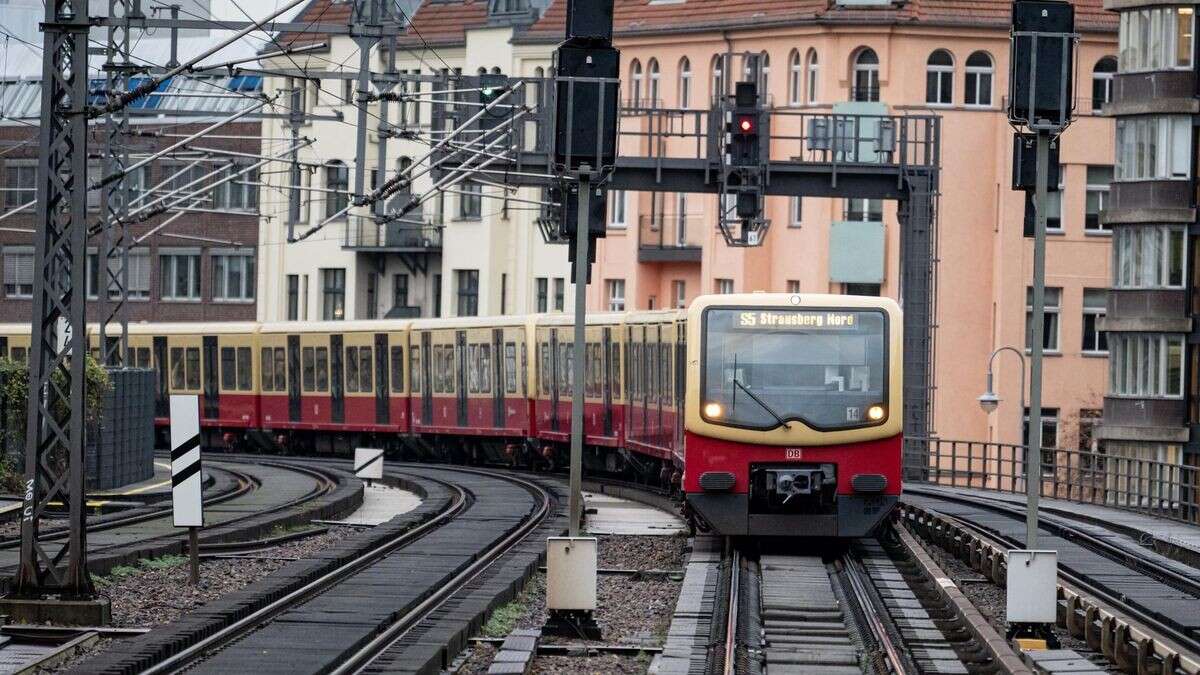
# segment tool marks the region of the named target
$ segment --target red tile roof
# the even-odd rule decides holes
[[[827,0],[685,0],[681,2],[654,4],[649,0],[616,0],[614,11],[614,30],[617,35],[650,34],[662,32],[717,30],[724,28],[810,22],[829,23],[921,23],[946,25],[1007,27],[1010,23],[1011,0],[911,0],[882,7],[841,7]],[[1072,0],[1076,10],[1077,30],[1111,32],[1117,29],[1117,15],[1104,10],[1102,0]],[[555,0],[542,19],[521,35],[520,40],[557,40],[565,36],[565,0]]]
[[[411,18],[411,22],[399,36],[398,44],[409,47],[429,45],[442,46],[464,43],[466,30],[483,26],[487,24],[487,0],[425,0]],[[293,22],[298,23],[321,23],[348,24],[351,16],[351,3],[335,3],[331,0],[312,0],[309,4]],[[329,36],[313,30],[281,33],[277,41],[287,46],[301,46],[327,41]]]

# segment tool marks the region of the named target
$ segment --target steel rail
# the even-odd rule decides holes
[[[427,521],[388,540],[381,543],[351,560],[217,631],[142,672],[142,675],[154,675],[158,673],[181,672],[209,653],[252,632],[284,611],[304,601],[328,591],[338,584],[380,560],[388,554],[419,539],[449,522],[464,511],[471,502],[470,494],[463,488],[438,479],[426,479],[444,485],[455,497],[445,509]]]
[[[854,562],[847,553],[839,562],[854,602],[858,605],[873,640],[882,654],[887,673],[906,673],[906,662],[901,656],[901,652],[880,615],[879,609],[867,589],[867,583]]]
[[[731,561],[727,617],[725,631],[724,659],[722,672],[726,675],[736,675],[736,661],[738,622],[740,610],[740,589],[742,556],[740,552],[734,549]]]
[[[552,498],[548,489],[529,479],[510,475],[498,475],[492,472],[454,467],[453,471],[497,478],[520,485],[536,497],[540,496],[541,500],[536,510],[527,516],[521,525],[484,553],[473,563],[415,607],[397,619],[381,633],[332,671],[332,675],[343,675],[362,672],[412,629],[468,585],[516,545],[521,543],[541,525],[550,514]]]

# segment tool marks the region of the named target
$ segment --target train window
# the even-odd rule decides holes
[[[134,348],[135,366],[138,368],[142,368],[147,369],[151,368],[151,357],[150,348]]]
[[[505,384],[505,389],[507,393],[513,394],[517,393],[516,347],[514,343],[510,342],[505,344],[504,364]]]
[[[420,393],[422,390],[421,347],[417,346],[412,346],[410,350],[410,388],[412,393]]]
[[[549,351],[547,343],[543,342],[538,346],[540,369],[538,375],[539,386],[541,395],[548,395],[550,392],[549,376],[551,371],[549,357]]]
[[[273,376],[273,350],[269,347],[263,347],[261,350],[261,388],[264,391],[274,391]],[[172,363],[174,363],[174,356],[172,356]]]
[[[283,392],[287,390],[286,369],[286,353],[285,348],[281,347],[274,348],[274,391]]]
[[[180,347],[172,347],[170,351],[171,375],[171,388],[177,390],[183,390],[186,386],[186,379],[184,357],[184,350]]]
[[[673,406],[673,378],[671,377],[672,369],[672,356],[669,344],[663,343],[661,346],[661,371],[662,394],[665,406]]]
[[[523,395],[527,395],[527,345],[523,340],[521,344],[521,391]]]
[[[586,363],[586,378],[588,385],[588,396],[595,398],[601,396],[601,375],[603,371],[602,360],[600,349],[600,345],[595,343],[589,343],[587,347],[587,352],[589,357]]]
[[[224,390],[234,390],[236,387],[236,370],[235,349],[232,347],[222,347],[220,352],[221,362],[221,388]]]
[[[316,390],[320,392],[324,392],[328,391],[328,348],[324,347],[317,347],[315,353],[315,368]]]
[[[644,345],[645,373],[647,384],[645,392],[647,401],[650,403],[656,402],[658,397],[658,390],[655,345],[648,342]]]
[[[430,356],[431,360],[431,367],[432,387],[434,393],[444,393],[444,387],[441,369],[443,365],[442,349],[440,345],[434,345]]]
[[[238,347],[236,352],[237,368],[237,389],[240,391],[252,391],[252,352],[250,347]]]
[[[373,363],[373,348],[364,346],[360,348],[360,392],[367,393],[374,391],[373,374],[374,370]]]
[[[359,390],[359,351],[358,347],[347,347],[345,350],[346,355],[345,360],[346,375],[345,382],[345,389],[347,393],[357,393]]]
[[[302,354],[302,387],[304,391],[309,392],[315,391],[316,386],[315,375],[315,349],[312,347],[304,347],[301,352]]]
[[[492,391],[491,385],[492,375],[491,371],[492,365],[490,344],[484,344],[479,347],[480,358],[479,365],[480,392],[486,394]]]
[[[479,349],[478,345],[468,345],[468,384],[470,393],[479,393],[480,382],[479,371]]]
[[[446,383],[446,393],[455,393],[457,389],[456,348],[452,345],[445,345],[444,348],[446,364],[445,375]]]
[[[199,390],[201,378],[200,371],[200,348],[190,347],[186,349],[185,357],[186,359],[186,371],[187,389],[194,390]]]
[[[562,351],[561,363],[564,384],[563,389],[566,395],[573,396],[575,383],[574,378],[574,350],[572,344],[563,344],[559,346]]]
[[[612,342],[611,347],[610,374],[609,372],[611,390],[613,399],[619,399],[621,395],[621,344]]]
[[[404,368],[403,347],[393,345],[390,349],[390,354],[391,374],[390,378],[391,384],[391,391],[394,393],[400,393],[404,391]]]

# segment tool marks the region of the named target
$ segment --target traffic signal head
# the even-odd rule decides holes
[[[479,74],[478,99],[479,104],[486,106],[495,102],[508,91],[509,83],[507,76],[496,74]],[[509,117],[511,109],[503,102],[498,104],[487,112],[480,121],[482,127],[487,128],[494,127],[497,122]],[[469,111],[469,114],[474,114],[474,111]]]

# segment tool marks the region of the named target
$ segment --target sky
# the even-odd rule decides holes
[[[42,37],[37,25],[44,19],[44,0],[7,0],[0,14],[0,80],[19,78],[39,78],[41,74],[41,51]],[[156,8],[172,4],[181,4],[180,18],[197,18],[201,15],[219,20],[247,20],[243,8],[255,19],[259,19],[288,4],[288,0],[142,0],[144,13],[150,14]],[[168,60],[170,51],[169,30],[160,29],[151,34],[135,34],[136,45],[133,50],[135,61],[161,65]],[[211,30],[206,32],[185,32],[180,39],[179,57],[181,61],[200,53],[227,37],[234,31]],[[256,32],[210,58],[213,63],[252,55],[270,43],[263,32]],[[90,0],[92,15],[100,15],[107,11],[107,0]],[[105,29],[97,28],[92,31],[92,42],[104,45]],[[302,3],[279,19],[288,21],[301,11],[307,3]],[[93,56],[91,60],[92,67],[98,67],[103,57]],[[160,16],[170,16],[164,11]]]

